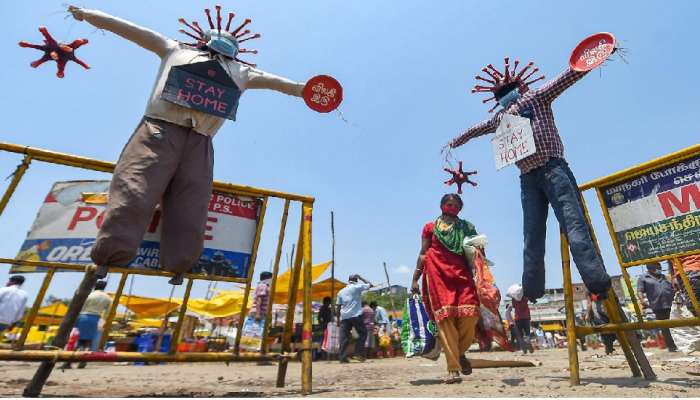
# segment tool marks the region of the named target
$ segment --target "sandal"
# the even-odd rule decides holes
[[[449,371],[447,376],[443,381],[443,383],[448,384],[462,383],[462,378],[457,371]]]
[[[461,373],[464,375],[468,375],[472,374],[472,367],[468,359],[463,355],[459,357],[459,360],[461,368]]]

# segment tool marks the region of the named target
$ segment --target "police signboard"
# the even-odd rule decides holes
[[[92,263],[90,253],[105,214],[109,181],[69,181],[55,183],[44,201],[34,222],[17,256],[21,260],[87,264]],[[257,228],[260,205],[260,199],[218,192],[214,192],[211,197],[204,239],[204,249],[199,261],[193,268],[192,272],[234,278],[247,278]],[[130,264],[130,268],[159,269],[160,212],[156,209],[135,258]],[[44,272],[46,268],[14,265],[11,272]]]
[[[668,258],[700,250],[700,155],[695,154],[643,173],[636,174],[623,181],[599,188],[602,199],[612,227],[612,233],[621,261],[625,265],[634,265],[646,260]]]

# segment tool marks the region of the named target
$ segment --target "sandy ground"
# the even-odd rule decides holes
[[[446,385],[439,382],[445,371],[444,356],[435,363],[425,359],[405,359],[401,358],[370,360],[364,363],[341,364],[323,361],[314,363],[313,370],[314,397],[517,397],[526,396],[551,397],[700,397],[700,377],[688,375],[686,371],[700,367],[700,357],[694,358],[678,353],[647,349],[649,359],[659,378],[651,383],[640,378],[632,378],[622,355],[605,356],[602,350],[590,350],[579,353],[580,358],[582,386],[569,387],[567,352],[563,349],[538,351],[528,356],[512,353],[470,353],[470,357],[495,360],[529,360],[539,366],[526,368],[477,369],[460,384]],[[300,396],[300,363],[291,363],[288,371],[287,388],[281,389],[275,388],[276,366],[258,366],[250,363],[226,364],[173,364],[168,365],[134,366],[103,364],[92,364],[83,370],[55,370],[43,392],[45,396],[125,397],[194,397],[231,396],[239,397]],[[3,361],[0,365],[0,396],[11,397],[21,396],[24,386],[35,370],[36,364]]]

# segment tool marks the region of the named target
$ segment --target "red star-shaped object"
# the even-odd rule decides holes
[[[452,178],[444,183],[448,185],[456,184],[458,188],[458,194],[462,194],[462,187],[461,189],[463,183],[468,183],[473,186],[477,186],[477,183],[470,180],[469,177],[471,175],[477,174],[477,171],[467,172],[463,171],[463,164],[460,160],[458,169],[452,169],[444,168],[444,170],[452,175]]]
[[[78,39],[68,44],[57,42],[49,33],[46,27],[42,26],[39,29],[45,39],[43,45],[32,44],[24,41],[18,43],[20,47],[28,48],[32,48],[43,51],[44,55],[39,59],[31,63],[31,67],[36,68],[45,62],[52,60],[56,62],[58,70],[56,76],[63,79],[65,67],[68,61],[73,61],[86,69],[90,68],[87,64],[75,56],[75,50],[83,45],[88,43],[88,39]]]

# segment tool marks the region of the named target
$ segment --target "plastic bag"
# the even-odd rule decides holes
[[[696,326],[692,326],[690,327],[679,327],[670,329],[671,334],[676,345],[679,350],[687,354],[696,351],[700,351],[700,327]],[[694,318],[693,314],[688,310],[683,300],[680,291],[675,296],[670,316],[671,319],[675,319]]]
[[[403,316],[403,322],[401,333],[401,342],[403,351],[406,357],[412,357],[416,355],[434,359],[438,359],[440,352],[440,348],[437,339],[437,324],[433,321],[429,320],[425,307],[423,303],[418,295],[413,295],[406,300]]]
[[[523,289],[521,285],[519,284],[513,284],[508,288],[507,293],[507,297],[509,297],[517,301],[521,301],[521,300],[523,296]]]
[[[339,352],[340,344],[339,335],[340,337],[340,329],[335,322],[330,322],[324,332],[324,334],[321,349],[326,352],[331,354],[335,354]]]

